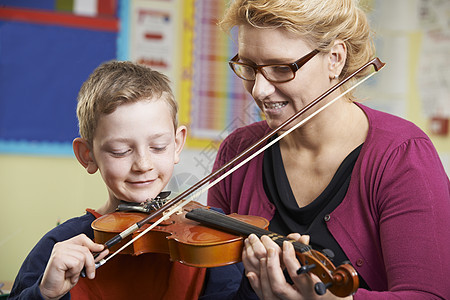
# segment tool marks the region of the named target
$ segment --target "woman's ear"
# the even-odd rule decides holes
[[[80,163],[87,171],[90,174],[94,174],[98,169],[98,167],[94,159],[93,152],[92,154],[91,148],[85,139],[81,138],[76,138],[73,142],[73,150],[75,155],[77,159]]]
[[[346,60],[347,52],[346,44],[341,40],[336,40],[330,51],[329,62],[329,75],[330,79],[338,79],[345,65]]]
[[[179,126],[176,131],[175,136],[175,152],[174,163],[177,164],[180,160],[180,156],[185,143],[187,134],[187,130],[186,126]]]

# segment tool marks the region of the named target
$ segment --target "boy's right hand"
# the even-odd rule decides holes
[[[100,260],[108,254],[109,250],[104,248],[104,245],[95,243],[84,234],[80,234],[70,239],[55,244],[48,262],[40,286],[41,295],[46,299],[58,299],[67,293],[78,281],[82,270],[85,266],[87,277],[91,279],[95,278],[95,262]],[[92,253],[102,251],[95,260]]]

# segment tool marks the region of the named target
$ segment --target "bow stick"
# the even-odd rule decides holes
[[[162,214],[162,216],[138,235],[132,239],[111,255],[101,260],[95,264],[97,268],[104,264],[110,259],[127,247],[142,236],[168,218],[187,204],[198,197],[210,188],[232,173],[246,163],[261,153],[288,134],[299,127],[339,99],[367,80],[386,65],[377,57],[365,64],[340,82],[336,84],[281,124],[281,125],[271,131],[230,161],[209,175],[208,175],[194,185],[163,205],[158,209],[154,211],[140,221],[131,226],[105,243],[105,247],[108,249],[118,243],[154,218]],[[199,190],[203,185],[212,180],[226,169],[244,157],[269,139],[300,116],[316,105],[333,92],[370,65],[373,65],[375,72],[372,72],[357,83],[298,123],[258,150],[241,162],[203,188]],[[192,194],[195,193],[191,197],[184,200],[182,199]]]

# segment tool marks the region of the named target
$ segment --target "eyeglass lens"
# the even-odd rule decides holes
[[[291,68],[287,65],[275,65],[273,66],[265,66],[260,68],[260,70],[266,79],[270,81],[285,81],[294,78],[294,73]],[[233,63],[232,67],[237,76],[245,80],[255,80],[256,76],[256,69],[250,66],[236,63]]]
[[[291,80],[295,77],[295,72],[304,64],[308,61],[320,51],[314,50],[292,64],[280,64],[260,66],[253,66],[235,61],[234,60],[230,61],[230,65],[236,75],[242,79],[252,81],[256,79],[257,70],[259,70],[267,80],[274,82],[285,82]],[[296,68],[294,70],[294,64]],[[238,57],[236,54],[236,59]],[[300,61],[305,60],[302,62]]]

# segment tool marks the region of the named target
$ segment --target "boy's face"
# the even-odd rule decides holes
[[[113,113],[100,117],[93,141],[93,158],[108,188],[110,201],[114,203],[120,200],[138,203],[157,196],[167,184],[171,178],[174,166],[179,160],[179,155],[184,144],[185,136],[185,128],[181,127],[175,132],[168,104],[162,100],[153,100],[120,105]]]

